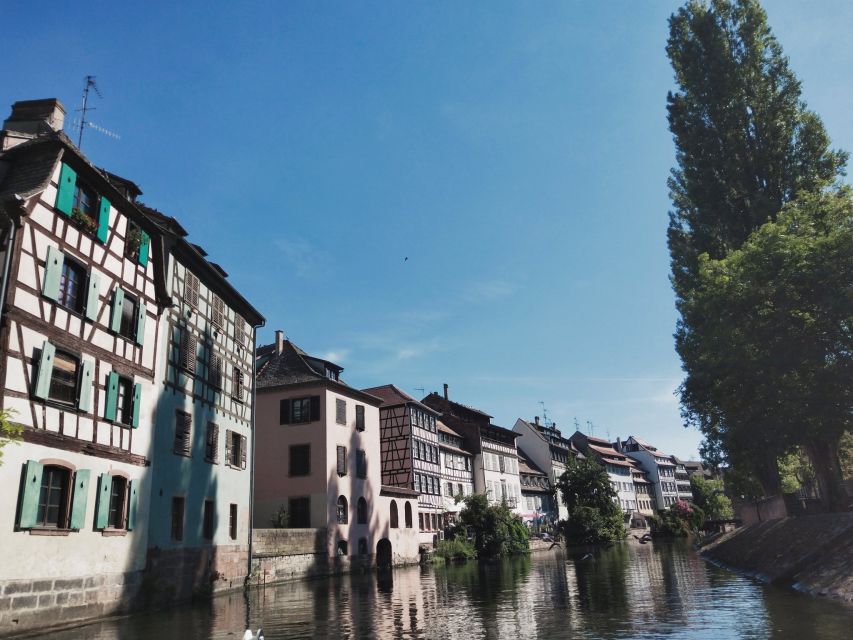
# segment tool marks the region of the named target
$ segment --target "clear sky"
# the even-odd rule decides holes
[[[75,119],[86,73],[96,75],[103,98],[94,97],[91,121],[121,135],[120,141],[88,130],[82,148],[95,163],[139,183],[146,203],[176,216],[268,320],[259,342],[269,342],[277,328],[306,350],[342,364],[347,381],[358,388],[392,382],[415,396],[450,385],[451,398],[487,411],[504,427],[542,413],[541,402],[566,435],[591,420],[597,435],[639,435],[676,456],[695,457],[699,434],[682,427],[674,391],[682,375],[672,338],[676,317],[668,277],[666,180],[675,155],[665,118],[665,97],[673,78],[664,50],[668,16],[681,4],[673,1],[553,2],[232,2],[39,2],[6,0],[0,7],[4,27],[0,117],[15,100],[58,96]],[[766,2],[771,24],[804,85],[804,98],[823,118],[835,146],[852,150],[853,2]]]

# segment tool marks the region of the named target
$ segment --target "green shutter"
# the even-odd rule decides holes
[[[100,200],[99,225],[98,226],[97,237],[102,243],[106,242],[108,233],[109,223],[110,203],[108,199],[102,196]]]
[[[87,298],[85,313],[86,318],[92,321],[96,321],[98,313],[100,288],[100,280],[98,274],[93,271],[89,274]]]
[[[38,503],[41,489],[43,465],[33,460],[28,460],[25,466],[23,481],[21,492],[20,514],[18,526],[22,529],[35,527],[37,523]]]
[[[64,254],[54,246],[48,245],[46,261],[42,292],[44,296],[55,301],[59,299],[60,284],[64,261]]]
[[[143,231],[141,234],[141,240],[138,259],[140,265],[147,266],[149,258],[150,240],[150,236]]]
[[[133,390],[133,394],[132,417],[131,424],[133,428],[137,428],[139,425],[139,417],[141,402],[141,383],[135,383]]]
[[[81,369],[80,386],[78,405],[79,410],[86,412],[90,412],[92,403],[92,392],[93,372],[94,366],[92,361],[88,360],[83,360]]]
[[[128,484],[129,497],[127,521],[127,530],[133,530],[136,526],[136,518],[138,498],[138,481],[130,481]]]
[[[136,336],[136,343],[143,346],[145,325],[147,310],[145,303],[140,300],[138,304],[137,313]]]
[[[118,285],[113,292],[112,309],[110,324],[110,329],[115,332],[119,332],[121,325],[122,310],[124,297],[124,292]]]
[[[62,163],[55,207],[66,215],[70,216],[73,208],[76,183],[77,173],[67,165]]]
[[[96,511],[96,522],[95,527],[98,529],[104,529],[107,527],[109,514],[109,506],[111,494],[111,489],[112,477],[108,474],[101,474],[99,477],[99,484]]]
[[[76,472],[74,479],[74,484],[70,524],[70,528],[79,530],[85,527],[85,523],[88,491],[90,475],[90,470],[82,469]]]
[[[104,418],[114,422],[116,418],[117,407],[118,391],[119,375],[115,371],[108,374],[106,393],[107,392]]]
[[[44,341],[41,352],[33,394],[36,398],[47,399],[49,394],[55,351],[55,347],[48,341]]]

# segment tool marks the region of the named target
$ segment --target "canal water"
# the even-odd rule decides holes
[[[640,545],[632,540],[587,558],[573,557],[557,550],[490,564],[467,563],[462,565],[400,568],[385,576],[371,573],[280,585],[243,593],[218,597],[208,604],[128,617],[38,637],[53,640],[89,639],[106,640],[240,640],[247,625],[262,626],[267,640],[394,638],[444,640],[586,638],[662,638],[721,639],[734,638],[847,639],[853,637],[853,608],[772,588],[705,563],[686,543]]]

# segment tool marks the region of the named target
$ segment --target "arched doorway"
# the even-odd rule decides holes
[[[386,537],[378,541],[376,549],[376,563],[378,568],[390,568],[392,564],[392,546],[390,542]]]

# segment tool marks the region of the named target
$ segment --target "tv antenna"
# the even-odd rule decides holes
[[[425,388],[414,388],[415,391],[419,391],[422,398],[425,394]]]
[[[589,420],[586,421],[589,435],[593,436],[594,438],[595,429],[594,424]]]
[[[78,128],[78,149],[82,147],[82,139],[84,130],[87,126],[92,128],[99,132],[116,139],[120,139],[119,135],[86,119],[89,112],[97,109],[89,106],[89,92],[93,90],[99,98],[103,98],[95,81],[95,76],[87,75],[85,78],[85,84],[82,99],[82,108],[77,110],[81,115],[77,124]]]
[[[542,407],[542,418],[543,424],[547,427],[553,426],[551,425],[553,424],[549,421],[547,409],[543,400],[538,402]]]

